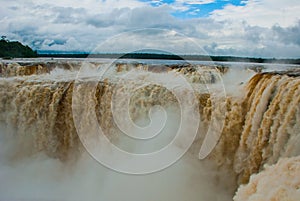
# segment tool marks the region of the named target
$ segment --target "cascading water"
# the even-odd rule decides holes
[[[0,199],[13,200],[21,199],[30,200],[81,200],[119,200],[125,196],[127,200],[150,200],[140,196],[155,195],[155,199],[168,200],[232,200],[234,192],[240,184],[247,184],[250,178],[250,185],[259,182],[260,174],[262,178],[271,177],[273,169],[269,168],[261,173],[265,164],[271,165],[286,157],[277,165],[281,167],[285,163],[292,163],[295,167],[291,173],[299,179],[299,167],[298,158],[291,158],[300,154],[300,103],[300,71],[254,73],[253,71],[239,70],[242,80],[232,77],[237,69],[221,67],[211,67],[200,65],[192,65],[181,68],[174,66],[118,63],[112,66],[105,76],[91,79],[95,73],[105,65],[95,62],[87,64],[78,61],[47,65],[42,63],[26,65],[7,63],[1,65],[0,94],[0,121],[2,141],[5,149],[0,156],[0,177],[4,181],[14,178],[14,182],[3,182],[0,191]],[[79,139],[74,115],[81,119],[90,130],[94,129],[93,125],[88,125],[90,113],[85,116],[84,110],[74,113],[74,89],[82,95],[76,100],[77,104],[86,105],[89,109],[94,110],[98,122],[109,140],[123,149],[129,151],[137,148],[130,138],[124,137],[115,122],[116,117],[112,110],[112,102],[117,103],[116,107],[120,108],[127,103],[126,94],[131,94],[128,108],[131,120],[142,126],[149,124],[149,112],[153,106],[159,105],[165,109],[170,122],[162,132],[166,133],[166,137],[160,138],[151,145],[144,144],[138,146],[141,152],[158,149],[166,145],[178,127],[180,114],[178,98],[165,87],[155,83],[143,86],[143,81],[168,79],[168,74],[183,76],[191,85],[197,98],[200,118],[198,133],[192,145],[185,156],[172,167],[155,174],[134,178],[135,184],[126,185],[131,177],[114,174],[102,167],[98,169],[91,159],[86,159],[86,152]],[[43,175],[43,181],[51,181],[36,194],[20,190],[24,187],[20,181],[24,176],[20,173],[23,167],[28,175],[37,169],[38,163],[44,168],[42,172],[59,177],[57,172],[67,170],[63,167],[69,168],[74,178],[62,179],[60,187],[65,190],[56,189],[57,182]],[[212,152],[203,160],[199,160],[199,153],[206,134],[220,136]],[[245,186],[239,189],[234,200],[251,200],[256,193],[263,193],[263,189]],[[83,188],[82,197],[75,193],[72,187],[66,188],[62,186],[71,186],[82,179],[78,175],[84,171]],[[299,184],[292,184],[284,196],[296,200],[295,193],[299,193]],[[9,198],[8,187],[17,185],[16,191],[19,196]],[[160,123],[162,116],[154,112],[152,116],[154,125]],[[227,96],[218,95],[225,88],[219,87],[222,79],[228,91]],[[82,65],[88,65],[83,77],[78,77],[78,71]],[[85,173],[91,171],[101,172],[94,177],[104,182],[94,182],[90,173]],[[176,86],[181,96],[187,96],[187,89]],[[114,190],[114,186],[124,189],[117,195],[107,193]],[[130,78],[122,79],[122,86],[117,78],[123,78],[127,71],[131,72]],[[56,195],[49,194],[48,187],[55,188]],[[38,190],[38,182],[28,179]],[[76,88],[79,80],[87,83]],[[118,94],[117,101],[113,101],[115,92]],[[89,168],[81,165],[89,163]],[[258,172],[257,177],[249,177]],[[227,80],[231,86],[226,86]],[[189,133],[188,127],[184,132]],[[47,163],[51,168],[47,170]],[[102,192],[97,194],[97,189]],[[251,188],[251,194],[247,189]],[[88,133],[85,138],[89,139]]]

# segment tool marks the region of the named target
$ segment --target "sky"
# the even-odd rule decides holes
[[[202,54],[259,57],[293,58],[300,57],[300,19],[299,15],[300,5],[300,0],[171,0],[51,0],[1,0],[0,15],[0,34],[6,36],[10,40],[17,40],[31,47],[35,50],[85,52],[122,52],[126,53],[142,49],[156,49],[177,54]]]

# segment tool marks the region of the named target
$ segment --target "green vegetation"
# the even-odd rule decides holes
[[[100,58],[123,59],[151,59],[156,60],[154,59],[169,60],[184,60],[201,61],[205,61],[228,62],[242,62],[263,63],[296,64],[300,65],[300,59],[287,59],[265,58],[256,58],[246,57],[224,56],[216,56],[194,55],[175,55],[167,54],[145,53],[134,53],[136,52],[126,54],[116,53],[89,54],[87,53],[61,53],[55,52],[57,53],[44,53],[38,54],[39,57],[70,58]]]
[[[37,52],[32,50],[29,46],[25,46],[20,43],[21,42],[15,41],[8,41],[5,36],[2,36],[0,42],[0,58],[26,58],[37,57]]]

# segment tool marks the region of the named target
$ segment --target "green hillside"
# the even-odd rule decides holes
[[[29,46],[25,46],[20,43],[21,42],[15,41],[9,41],[2,37],[2,38],[0,41],[0,58],[24,58],[37,57],[37,53],[30,48]]]

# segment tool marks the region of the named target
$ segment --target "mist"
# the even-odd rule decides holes
[[[87,152],[83,152],[76,161],[63,162],[58,159],[51,158],[43,153],[38,153],[29,157],[16,159],[13,153],[18,152],[18,147],[15,146],[14,137],[9,137],[1,128],[0,138],[0,200],[10,201],[32,201],[36,200],[45,201],[78,201],[85,200],[89,201],[104,200],[109,200],[113,201],[126,200],[138,201],[165,200],[179,201],[186,200],[204,200],[221,201],[232,200],[232,196],[234,191],[234,177],[230,178],[226,172],[220,172],[211,164],[207,161],[201,161],[195,156],[188,153],[177,162],[170,167],[155,173],[137,176],[119,173],[105,167],[92,158]]]

